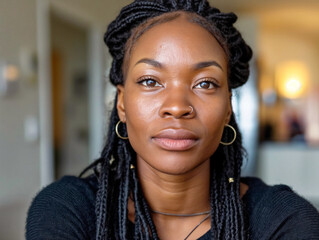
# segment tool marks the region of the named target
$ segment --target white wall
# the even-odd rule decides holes
[[[21,77],[19,80],[19,88],[17,92],[11,96],[0,98],[0,213],[0,238],[4,240],[9,239],[23,239],[23,233],[25,217],[25,212],[31,198],[38,190],[39,182],[39,146],[38,142],[26,142],[24,138],[24,121],[29,116],[33,116],[38,120],[38,94],[37,83],[25,79]],[[36,0],[11,0],[9,1],[0,1],[0,60],[16,65],[20,68],[20,58],[23,51],[36,52]]]
[[[40,167],[40,148],[39,139],[34,142],[27,142],[24,138],[24,127],[25,119],[31,116],[37,121],[39,121],[39,102],[38,81],[28,80],[21,78],[19,81],[19,90],[14,94],[7,97],[0,97],[0,216],[0,240],[15,240],[24,239],[24,229],[26,213],[32,199],[41,186]],[[26,52],[37,54],[37,0],[0,0],[0,62],[4,61],[15,65],[20,69],[20,57]],[[93,1],[81,0],[50,0],[51,8],[66,15],[73,16],[69,18],[88,26],[94,26],[95,36],[100,34],[102,42],[102,37],[108,23],[117,13],[125,1],[107,0],[107,6],[105,0],[97,0]],[[103,78],[103,71],[105,67],[103,64],[100,77]]]

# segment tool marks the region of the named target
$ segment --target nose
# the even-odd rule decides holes
[[[184,118],[189,119],[187,118],[192,118],[196,115],[195,110],[191,103],[189,95],[190,94],[186,92],[188,91],[174,90],[176,91],[172,91],[166,92],[166,96],[165,100],[164,100],[159,112],[160,116],[164,118],[169,117],[175,118],[177,119]]]

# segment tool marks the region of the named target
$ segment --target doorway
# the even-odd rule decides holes
[[[54,166],[55,180],[65,175],[77,175],[89,164],[89,119],[88,78],[89,65],[88,60],[88,34],[86,29],[67,20],[51,11],[50,16],[51,65],[52,97],[52,111]]]

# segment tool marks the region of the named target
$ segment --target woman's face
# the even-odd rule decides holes
[[[125,86],[118,86],[118,102],[117,106],[120,119],[126,123],[129,140],[137,155],[138,164],[145,164],[158,171],[174,175],[187,173],[207,161],[217,148],[221,138],[225,124],[229,122],[231,111],[230,94],[227,81],[227,61],[226,56],[222,48],[216,40],[207,30],[196,24],[188,22],[184,15],[172,21],[155,26],[143,34],[133,46],[126,73]]]

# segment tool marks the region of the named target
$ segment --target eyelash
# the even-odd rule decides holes
[[[219,84],[216,83],[216,81],[210,78],[204,78],[206,79],[201,79],[200,82],[196,83],[193,88],[197,88],[197,86],[198,86],[202,83],[206,82],[213,85],[213,87],[206,88],[208,89],[219,88]]]
[[[145,77],[141,77],[140,80],[139,78],[137,83],[142,85],[148,88],[157,87],[163,86],[160,83],[152,77],[148,76],[143,76]],[[149,86],[146,84],[146,80],[147,81],[150,80],[154,82],[155,84],[155,86]]]
[[[144,76],[140,78],[137,83],[144,86],[148,88],[159,87],[160,87],[163,85],[159,83],[157,83],[159,82],[152,77],[150,76]],[[196,87],[198,86],[202,83],[206,82],[206,83],[210,84],[210,86],[210,87],[206,89],[220,88],[219,84],[216,83],[216,81],[210,78],[203,78],[205,79],[201,79],[198,83],[195,84],[193,88],[199,88],[201,87]],[[150,80],[154,82],[156,84],[153,86],[149,86],[145,83]],[[212,85],[214,86],[211,87],[211,85]],[[206,88],[201,88],[203,89],[205,89]]]

